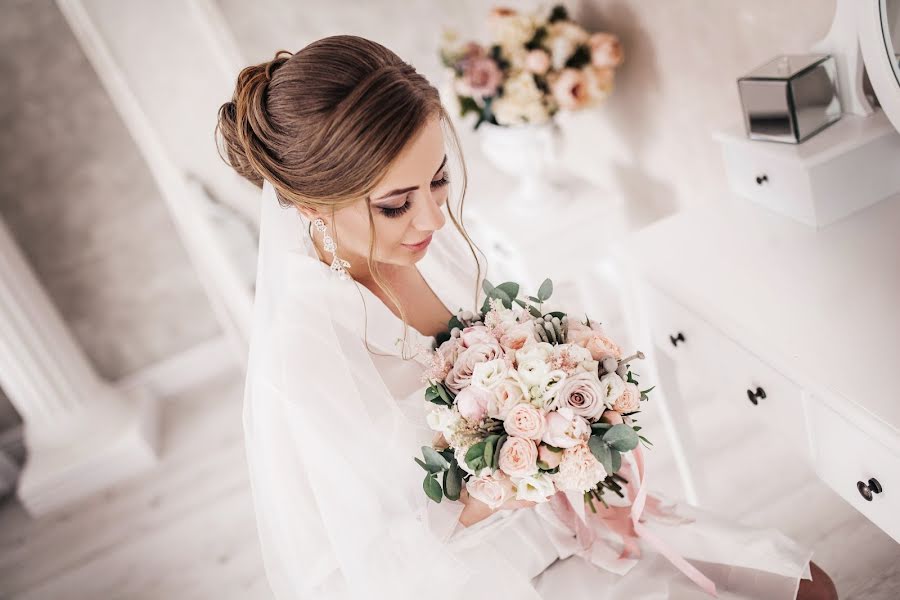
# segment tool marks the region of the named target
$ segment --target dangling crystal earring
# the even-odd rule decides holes
[[[336,256],[336,244],[330,235],[328,235],[326,226],[324,222],[321,218],[314,219],[314,225],[318,231],[323,233],[324,245],[325,249],[333,255],[333,260],[330,266],[332,271],[338,273],[340,279],[345,280],[349,278],[346,268],[350,268],[350,263]]]

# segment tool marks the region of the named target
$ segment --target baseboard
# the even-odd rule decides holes
[[[122,389],[142,389],[163,403],[194,387],[221,376],[237,368],[233,347],[225,336],[217,336],[159,362],[147,366],[113,383],[114,387]],[[26,455],[23,424],[18,424],[0,432],[0,498],[13,489]]]

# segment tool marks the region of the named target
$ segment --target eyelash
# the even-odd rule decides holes
[[[409,199],[411,194],[407,194],[406,201],[402,206],[394,208],[386,207],[381,207],[380,210],[386,216],[391,218],[400,216],[410,209],[411,203]],[[431,182],[432,189],[436,189],[444,186],[448,184],[449,180],[448,176],[445,174],[442,178]]]

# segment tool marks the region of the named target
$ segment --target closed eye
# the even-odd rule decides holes
[[[382,213],[386,216],[391,218],[400,216],[401,215],[408,211],[412,203],[411,201],[412,193],[408,193],[405,198],[406,200],[404,204],[398,207],[379,207]],[[449,184],[449,179],[446,172],[439,180],[433,180],[430,185],[432,189],[439,189]]]

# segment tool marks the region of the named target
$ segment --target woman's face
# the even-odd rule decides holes
[[[367,204],[365,198],[334,213],[334,224],[327,218],[329,233],[337,241],[337,256],[351,262],[350,273],[355,279],[365,278],[368,272],[366,264],[370,239],[368,210],[370,206],[376,233],[376,245],[373,251],[373,258],[380,263],[402,266],[413,265],[426,253],[431,234],[442,227],[446,220],[441,208],[447,202],[449,184],[443,133],[439,117],[434,117],[428,121],[416,137],[412,139],[398,157],[370,196]],[[330,262],[332,255],[322,251],[321,241],[317,236],[316,241],[322,256]],[[334,235],[335,225],[339,235]]]

